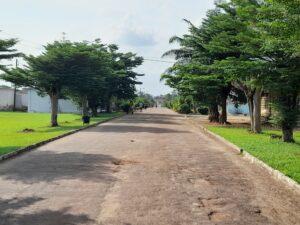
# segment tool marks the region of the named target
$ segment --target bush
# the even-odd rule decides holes
[[[180,105],[179,108],[179,113],[182,113],[187,114],[191,113],[190,105],[186,103],[184,103]]]
[[[124,101],[126,102],[121,103],[120,107],[124,112],[128,113],[130,110],[131,106],[130,102]]]
[[[200,113],[202,115],[208,115],[208,108],[204,107],[200,107],[197,109],[198,113]]]

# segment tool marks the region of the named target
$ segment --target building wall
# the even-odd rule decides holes
[[[14,101],[14,89],[12,88],[8,88],[4,87],[6,88],[0,88],[0,110],[11,110],[13,109]],[[16,93],[16,104],[15,102],[16,109],[21,110],[25,110],[23,109],[27,108],[27,91],[25,90],[18,91]]]
[[[38,95],[36,90],[32,89],[31,88],[28,92],[28,112],[36,112],[47,113],[51,112],[51,104],[49,96],[45,96],[43,97]],[[60,99],[58,109],[60,113],[80,113],[80,110],[78,106],[70,100],[68,100]]]
[[[0,91],[0,109],[2,110],[6,110],[12,108],[14,99],[14,93],[13,89],[5,88],[1,88]]]
[[[28,94],[26,90],[26,94],[22,93],[24,94],[21,94],[21,98],[22,106],[24,107],[28,107]]]

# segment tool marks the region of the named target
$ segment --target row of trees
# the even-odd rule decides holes
[[[230,97],[236,101],[246,99],[249,107],[251,122],[251,132],[261,133],[261,96],[263,92],[269,93],[272,99],[273,115],[283,132],[283,141],[288,142],[293,142],[293,130],[296,125],[297,115],[299,115],[300,72],[300,9],[298,0],[231,0],[229,1],[219,1],[215,9],[208,12],[207,17],[199,27],[186,20],[189,26],[189,32],[181,37],[175,36],[170,39],[170,43],[179,42],[180,48],[171,50],[165,53],[164,56],[175,56],[177,62],[162,75],[162,79],[170,86],[176,89],[181,96],[192,96],[194,100],[206,104],[209,109],[209,121],[227,123],[226,100]],[[219,116],[218,104],[223,110]]]
[[[138,84],[137,77],[143,75],[134,72],[134,68],[142,64],[143,58],[136,55],[130,52],[126,53],[119,52],[117,45],[106,45],[97,40],[93,42],[74,42],[63,40],[47,44],[43,53],[38,56],[28,55],[30,56],[22,55],[26,63],[24,68],[7,69],[3,64],[0,69],[6,72],[0,78],[23,87],[30,87],[38,90],[41,95],[48,95],[51,100],[51,126],[58,126],[58,122],[57,118],[58,112],[58,100],[61,98],[70,98],[82,108],[82,115],[86,117],[90,108],[94,116],[96,116],[98,107],[105,107],[109,113],[112,99],[131,99],[135,97],[135,85]],[[13,47],[18,41],[14,39],[0,41],[0,52],[5,53],[0,55],[1,59],[8,59],[13,57],[20,56]]]
[[[134,110],[139,109],[140,109],[141,106],[146,109],[149,107],[153,107],[156,106],[156,102],[153,96],[147,93],[142,92],[140,91],[136,96],[134,99],[128,99],[127,101],[121,100],[123,101],[117,101],[117,102],[116,106],[121,109],[125,112],[129,113],[131,112],[132,114]]]

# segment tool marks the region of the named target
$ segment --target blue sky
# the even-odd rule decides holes
[[[42,45],[62,38],[62,33],[65,32],[67,39],[75,41],[87,40],[91,41],[99,37],[105,43],[115,43],[119,45],[122,51],[131,51],[137,53],[147,59],[160,59],[162,54],[166,51],[175,46],[170,46],[168,40],[171,36],[184,34],[187,30],[187,25],[181,20],[184,18],[188,19],[198,26],[205,16],[206,11],[214,7],[214,0],[110,0],[1,0],[0,29],[0,38],[18,37],[20,41],[17,48],[27,54],[32,54],[37,55],[43,50]],[[160,76],[170,64],[160,62],[146,61],[137,71],[146,75],[140,79],[144,84],[137,88],[154,95],[165,94],[172,91],[159,81]],[[171,61],[173,59],[163,59]]]

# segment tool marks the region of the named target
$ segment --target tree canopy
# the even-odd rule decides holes
[[[58,108],[58,99],[64,97],[70,98],[81,107],[83,116],[87,116],[89,107],[93,110],[93,114],[97,114],[97,108],[101,105],[105,105],[109,110],[112,98],[113,97],[125,99],[133,98],[135,94],[135,84],[137,84],[137,77],[142,75],[133,71],[136,67],[142,64],[143,58],[136,55],[130,52],[126,53],[118,52],[118,47],[115,45],[106,45],[97,40],[93,42],[74,42],[63,40],[47,44],[43,53],[38,56],[23,56],[27,66],[23,68],[11,69],[4,74],[2,78],[20,86],[31,87],[37,90],[42,94],[47,94],[51,100],[51,126],[58,126],[57,120]]]
[[[210,121],[226,122],[226,98],[231,97],[242,99],[246,97],[249,108],[251,123],[251,131],[261,133],[261,99],[262,93],[268,93],[271,98],[274,111],[273,116],[276,120],[278,125],[282,127],[284,141],[293,142],[293,130],[296,125],[296,120],[299,113],[299,94],[300,80],[299,68],[300,64],[299,57],[299,42],[300,22],[299,1],[269,0],[230,0],[217,3],[215,9],[208,12],[206,18],[198,28],[187,20],[189,27],[189,32],[181,37],[172,37],[169,43],[178,42],[181,48],[167,51],[163,56],[174,56],[177,62],[164,73],[162,77],[170,87],[175,88],[180,96],[193,96],[194,100],[209,106]],[[222,115],[218,120],[218,105],[222,107]]]
[[[17,51],[17,49],[13,48],[18,42],[18,40],[14,38],[10,38],[12,39],[0,39],[0,71],[7,71],[7,67],[4,64],[3,65],[1,61],[6,60],[10,60],[16,57],[18,57],[22,55],[22,54]]]

